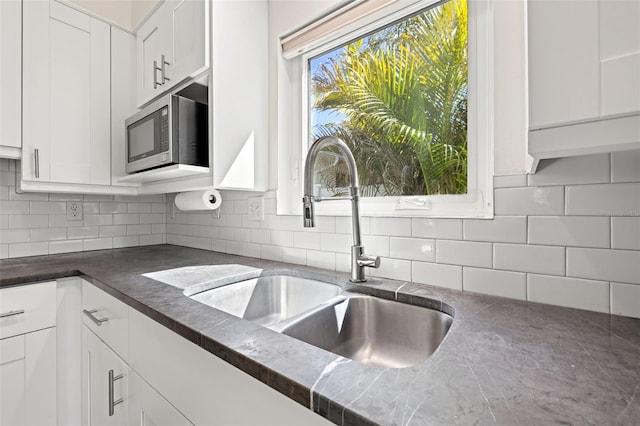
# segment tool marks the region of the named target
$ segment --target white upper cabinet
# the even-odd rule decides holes
[[[107,24],[52,0],[52,1],[25,1],[23,7],[23,100],[23,151],[22,172],[23,180],[62,183],[102,185],[110,185],[111,175],[110,150],[110,26]]]
[[[21,54],[22,4],[21,0],[2,0],[0,4],[0,128],[0,157],[20,158],[21,138]]]
[[[167,91],[186,78],[196,76],[209,66],[209,2],[202,0],[166,0],[153,14],[137,32],[137,78],[138,82],[137,93],[138,106],[142,106]]]
[[[213,164],[214,186],[218,188],[263,191],[268,189],[268,50],[268,5],[266,0],[247,1],[225,1],[213,2],[212,47],[211,104],[210,109],[213,119]]]
[[[535,160],[572,155],[582,155],[640,148],[640,2],[625,0],[576,1],[572,0],[529,0],[528,5],[529,118],[529,152]]]

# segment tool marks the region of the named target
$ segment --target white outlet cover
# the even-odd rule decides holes
[[[264,197],[248,197],[248,221],[264,221]]]
[[[82,202],[78,201],[68,201],[66,207],[67,207],[66,212],[66,219],[69,220],[79,221],[83,220],[83,206]]]

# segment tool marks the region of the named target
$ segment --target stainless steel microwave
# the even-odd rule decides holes
[[[142,171],[174,164],[181,164],[201,166],[208,166],[208,109],[206,105],[184,97],[170,94],[151,104],[129,118],[125,121],[126,131],[126,172],[131,174]]]

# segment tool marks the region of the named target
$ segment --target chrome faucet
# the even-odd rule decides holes
[[[380,257],[366,255],[361,240],[359,210],[359,190],[358,175],[355,160],[348,146],[339,138],[332,136],[326,136],[315,141],[310,148],[305,162],[304,177],[303,214],[304,227],[315,227],[314,202],[342,200],[350,200],[352,208],[352,224],[353,244],[351,248],[351,282],[366,282],[364,267],[378,268],[380,264]],[[316,158],[320,151],[327,146],[336,146],[342,153],[346,161],[351,183],[350,195],[346,197],[327,197],[313,196],[313,174]]]

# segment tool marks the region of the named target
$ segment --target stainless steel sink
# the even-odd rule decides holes
[[[342,292],[339,286],[319,281],[286,275],[275,275],[257,278],[230,284],[190,296],[195,300],[241,318],[249,320],[260,325],[267,326],[279,323],[309,310],[330,300]]]
[[[293,322],[280,330],[284,334],[313,345],[362,363],[385,367],[398,368],[413,366],[426,360],[439,346],[449,329],[453,320],[451,316],[439,311],[361,295],[348,297],[331,305],[321,308]]]
[[[218,287],[190,296],[194,300],[334,353],[362,363],[393,368],[409,367],[423,362],[438,348],[454,320],[448,314],[430,309],[343,291],[339,286],[319,281],[286,275],[275,275],[251,279]]]

